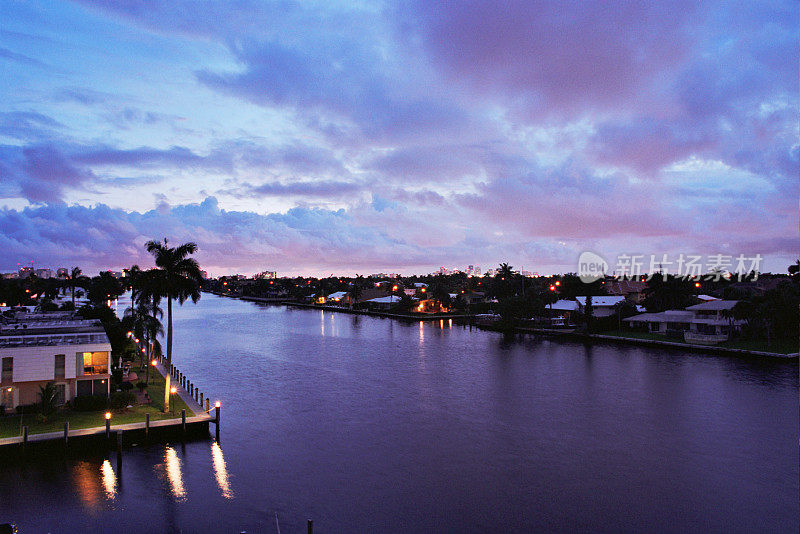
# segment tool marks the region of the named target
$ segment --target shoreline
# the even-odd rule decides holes
[[[566,330],[539,328],[514,327],[512,334],[528,335],[538,335],[552,337],[562,337],[585,342],[607,342],[621,344],[677,349],[697,353],[707,353],[752,358],[778,360],[798,360],[800,356],[798,352],[792,353],[782,353],[694,344],[663,340],[654,340],[598,334],[590,334]],[[473,324],[474,315],[455,315],[439,314],[428,316],[422,316],[361,310],[355,310],[334,306],[300,303],[284,299],[228,295],[210,292],[214,295],[242,300],[250,302],[276,304],[303,308],[337,312],[354,315],[363,315],[394,319],[405,321],[437,321],[447,319],[469,320],[469,325],[487,331],[503,332],[503,330],[489,325]]]

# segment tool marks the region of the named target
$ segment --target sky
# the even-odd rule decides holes
[[[48,2],[8,0],[0,11],[0,271],[15,270],[18,263],[52,267],[80,265],[85,272],[153,264],[143,247],[147,240],[196,241],[200,265],[214,275],[275,270],[281,275],[369,274],[374,272],[427,273],[440,267],[495,267],[501,262],[539,273],[575,272],[582,251],[598,253],[613,267],[619,254],[674,259],[680,254],[762,257],[761,271],[784,272],[798,257],[800,23],[797,2],[575,2],[301,1],[108,1]]]

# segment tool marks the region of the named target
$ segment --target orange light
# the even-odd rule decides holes
[[[110,419],[112,414],[110,412],[106,412],[105,415],[105,419],[108,420]]]
[[[132,337],[133,333],[129,331],[128,333],[127,331],[127,337],[130,337],[128,338]]]
[[[698,282],[697,282],[694,284],[696,288],[700,288],[701,286],[702,285]]]
[[[157,361],[158,360],[154,359],[151,362],[152,367],[157,365]]]
[[[556,290],[554,289],[556,289],[554,285],[550,285],[552,286],[549,286],[549,290],[554,291]]]
[[[141,352],[144,353],[146,352],[145,348],[143,348],[142,347]]]
[[[217,408],[221,407],[221,403],[220,401],[216,401],[215,403],[215,407]]]
[[[12,389],[10,386],[6,391],[10,393],[11,391],[12,393]]]
[[[170,392],[171,394],[175,394],[177,391],[176,386],[175,388],[174,386],[170,388]]]
[[[105,382],[105,380],[101,380],[101,384],[104,384]]]
[[[560,286],[560,281],[556,281],[555,284],[556,286]]]
[[[396,285],[395,284],[392,288],[393,291],[397,291],[398,290],[398,286]]]
[[[139,343],[139,339],[137,338],[135,338],[134,341],[135,343]]]
[[[424,286],[422,289],[421,287],[421,292],[424,293],[426,292],[426,288]]]

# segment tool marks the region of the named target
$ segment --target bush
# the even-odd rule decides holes
[[[16,410],[17,414],[35,414],[39,412],[39,406],[38,402],[33,404],[23,405],[17,405]]]
[[[109,403],[110,408],[116,410],[120,410],[125,408],[129,405],[132,405],[136,403],[136,396],[132,392],[128,391],[122,391],[113,393],[110,398]]]
[[[119,384],[122,382],[123,374],[123,370],[118,368],[112,371],[112,382],[115,384]]]
[[[97,411],[105,409],[107,407],[108,401],[104,395],[79,395],[81,396],[76,396],[73,402],[73,409],[76,411],[86,412],[91,411]]]
[[[131,382],[122,382],[120,385],[120,389],[124,392],[126,392],[132,390],[134,386]]]

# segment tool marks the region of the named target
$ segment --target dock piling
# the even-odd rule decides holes
[[[203,403],[203,394],[204,393],[200,392],[200,398],[199,403],[202,409]]]
[[[313,520],[309,520],[311,519],[307,520],[307,533],[309,534],[313,534]]]
[[[24,452],[28,439],[28,427],[29,426],[25,425],[22,428],[22,446]]]
[[[110,418],[106,418],[105,423],[105,431],[107,441],[109,438],[110,440]]]
[[[182,409],[181,413],[182,427],[182,432],[185,436],[186,430],[186,410]]]
[[[65,421],[64,426],[64,443],[65,447],[68,446],[69,423],[69,422],[70,421]]]
[[[215,407],[215,428],[216,426],[215,433],[216,441],[219,442],[220,440],[220,411],[221,409],[219,404],[218,403]]]
[[[145,436],[146,440],[149,436],[150,422],[150,413],[146,413],[145,416]]]

